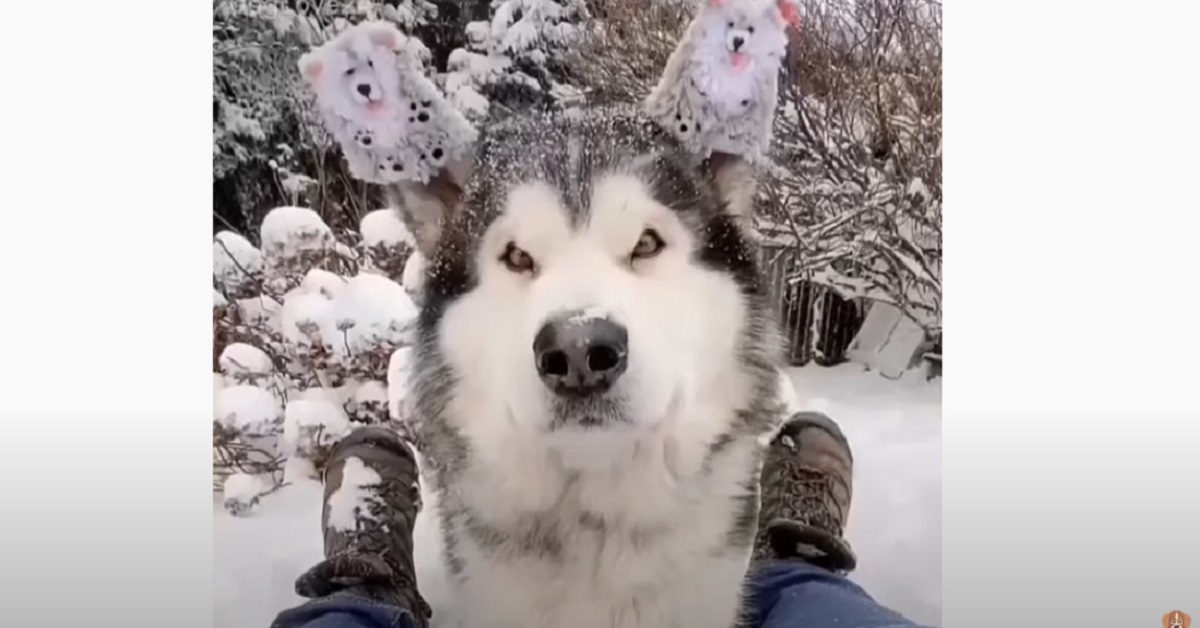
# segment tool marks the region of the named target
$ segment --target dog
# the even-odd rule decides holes
[[[779,337],[744,222],[753,197],[753,174],[740,157],[718,154],[702,159],[635,107],[521,115],[483,125],[471,160],[450,164],[427,183],[409,181],[388,186],[389,196],[413,235],[426,266],[408,386],[427,475],[436,496],[454,617],[435,609],[435,623],[466,628],[730,628],[738,624],[744,581],[757,525],[760,468],[766,445],[781,423]]]
[[[763,155],[769,146],[778,92],[778,75],[787,44],[789,0],[706,0],[690,24],[683,38],[669,59],[660,80],[645,102],[646,111],[697,152],[723,151],[755,159]]]
[[[1191,619],[1189,615],[1177,610],[1175,610],[1163,616],[1162,620],[1164,628],[1190,628]]]
[[[461,155],[473,139],[475,131],[458,110],[448,104],[436,85],[422,74],[414,47],[416,41],[405,36],[393,24],[371,20],[349,28],[321,46],[303,55],[299,62],[300,71],[316,98],[317,108],[325,127],[341,146],[352,176],[361,180],[383,184],[412,179],[425,181],[452,159]]]

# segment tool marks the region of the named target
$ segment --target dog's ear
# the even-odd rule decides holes
[[[390,203],[414,237],[417,248],[426,259],[434,259],[434,253],[441,238],[443,225],[455,217],[461,208],[472,156],[469,151],[463,158],[451,161],[427,182],[407,181],[386,186]]]
[[[314,84],[319,80],[324,69],[324,61],[318,50],[313,50],[302,55],[299,60],[298,64],[302,75],[310,85]]]
[[[757,187],[756,176],[753,168],[743,157],[729,153],[715,152],[702,162],[703,173],[727,212],[739,220],[749,221],[753,217],[754,199]]]

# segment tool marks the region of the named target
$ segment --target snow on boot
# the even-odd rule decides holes
[[[338,594],[375,600],[408,610],[421,628],[427,625],[432,610],[418,592],[414,566],[412,533],[417,515],[421,507],[418,470],[413,450],[394,432],[379,425],[353,430],[334,447],[324,472],[324,503],[322,519],[325,559],[297,579],[294,590],[302,597],[315,598]]]
[[[766,454],[761,476],[762,502],[759,521],[760,525],[754,548],[754,560],[771,559],[783,560],[798,559],[840,573],[850,572],[856,565],[856,556],[842,535],[851,503],[853,459],[847,439],[835,422],[822,413],[805,411],[792,415],[771,443]]]

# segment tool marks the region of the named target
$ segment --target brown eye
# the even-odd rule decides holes
[[[663,241],[656,231],[651,229],[644,230],[631,254],[631,259],[644,259],[653,257],[659,253],[663,249],[665,245]]]
[[[751,26],[747,28],[748,32],[748,33],[752,34],[755,32],[755,28],[752,26]]]
[[[501,260],[509,270],[515,273],[532,273],[535,269],[535,263],[532,257],[526,252],[510,242],[506,247],[504,252],[501,257]]]

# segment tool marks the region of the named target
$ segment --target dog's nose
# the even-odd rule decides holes
[[[359,93],[365,97],[369,97],[371,93],[371,85],[363,83],[365,84],[358,84],[356,89]]]
[[[557,394],[568,396],[585,396],[607,391],[627,369],[628,335],[624,327],[608,319],[585,315],[581,312],[572,312],[554,317],[543,325],[535,337],[533,347],[537,371],[545,385]]]
[[[745,41],[743,37],[739,36],[735,36],[732,40],[733,48],[735,52],[740,50],[740,48],[744,45]]]

